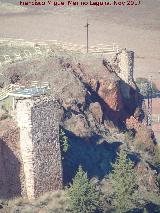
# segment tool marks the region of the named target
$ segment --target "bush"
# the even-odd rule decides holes
[[[155,154],[154,159],[156,166],[160,167],[160,148],[158,144],[156,147],[155,145]]]
[[[68,138],[62,128],[61,127],[59,135],[60,139],[61,148],[63,152],[67,152],[69,148],[69,143]]]
[[[132,144],[134,140],[135,135],[133,131],[134,130],[129,130],[124,133],[125,141],[127,143]]]
[[[110,175],[109,179],[112,185],[114,193],[113,191],[113,195],[112,200],[111,202],[117,212],[122,213],[120,212],[125,212],[131,208],[135,198],[134,195],[137,187],[136,180],[136,174],[133,167],[133,163],[129,160],[127,159],[127,155],[125,151],[120,151],[120,152],[116,161],[115,164],[112,164],[113,170],[112,174]]]
[[[12,100],[11,98],[8,98],[4,100],[2,105],[1,108],[7,113],[9,113],[10,112],[12,108],[12,103],[13,105]]]
[[[157,180],[159,188],[160,188],[160,175],[158,175],[157,178]]]
[[[147,209],[145,208],[144,207],[143,213],[148,213]]]
[[[87,173],[84,172],[81,166],[80,166],[76,175],[74,179],[73,180],[73,184],[70,184],[70,186],[68,190],[69,205],[69,209],[71,212],[78,213],[92,213],[99,209],[100,209],[100,192],[98,191],[97,190],[95,185],[89,181],[87,177]]]
[[[9,119],[13,118],[8,114],[5,113],[1,115],[3,116],[0,117],[0,121],[10,118]]]

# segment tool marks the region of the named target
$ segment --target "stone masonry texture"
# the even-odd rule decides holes
[[[117,64],[118,62],[119,72],[117,73],[120,78],[124,80],[127,84],[131,84],[133,81],[133,77],[134,61],[134,52],[132,51],[128,51],[124,49],[119,53],[117,55],[117,62],[116,60]]]
[[[37,98],[36,100],[28,99],[18,100],[16,107],[17,114],[17,118],[18,125],[20,129],[20,146],[22,159],[23,161],[25,177],[25,181],[27,196],[30,199],[37,197],[45,192],[62,188],[62,173],[61,156],[59,140],[59,126],[57,110],[57,103],[54,99],[50,100]]]

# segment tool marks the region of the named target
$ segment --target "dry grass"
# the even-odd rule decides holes
[[[47,213],[45,212],[54,213],[61,213],[66,212],[67,207],[67,203],[66,201],[67,199],[64,191],[56,191],[54,192],[50,192],[46,193],[38,198],[34,200],[29,200],[26,198],[21,198],[21,197],[10,200],[5,202],[4,209],[2,210],[9,209],[10,213],[20,212],[23,213]]]
[[[21,198],[23,197],[17,197],[17,198],[9,200],[8,202],[8,206],[10,207],[17,206],[24,206],[22,205],[27,204],[30,202],[26,199]]]

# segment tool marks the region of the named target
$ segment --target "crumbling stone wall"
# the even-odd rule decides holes
[[[117,54],[114,60],[114,65],[116,68],[116,72],[121,79],[125,81],[124,82],[128,84],[132,84],[133,80],[133,76],[134,62],[134,52],[132,51],[128,51],[125,49],[122,50],[118,53]]]
[[[50,100],[37,98],[36,100],[28,99],[18,100],[16,108],[17,112],[17,119],[18,125],[20,129],[20,145],[22,158],[23,160],[25,177],[26,189],[28,198],[34,198],[45,192],[52,190],[58,189],[62,189],[62,173],[61,156],[59,140],[59,126],[57,108],[57,103],[54,99]]]

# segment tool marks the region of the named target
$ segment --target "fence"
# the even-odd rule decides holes
[[[118,53],[119,49],[118,45],[114,44],[109,45],[99,44],[95,46],[91,46],[89,49],[89,52],[92,53],[104,53],[109,54]]]
[[[53,45],[60,50],[64,50],[74,52],[86,53],[87,52],[86,47],[85,45],[81,45],[70,43],[54,40],[47,40],[41,41],[36,39],[31,41],[26,41],[22,39],[18,39],[6,38],[4,39],[0,39],[0,46],[4,45],[4,44],[11,47],[17,46],[18,47],[26,47],[33,48],[34,52],[31,53],[29,50],[25,49],[23,52],[19,53],[13,53],[12,56],[8,54],[2,55],[0,55],[0,66],[6,65],[12,63],[14,63],[18,61],[22,61],[26,59],[28,59],[39,56],[43,56],[53,51],[51,50],[54,49]],[[118,45],[114,44],[109,45],[101,44],[97,44],[97,45],[89,47],[89,53],[96,54],[102,53],[109,54],[118,53],[119,49]]]
[[[152,117],[152,121],[155,123],[160,123],[160,114],[153,114]]]
[[[15,91],[15,86],[11,84],[9,85],[0,91],[0,101],[1,101],[5,99],[9,96],[9,93],[13,91],[14,89]]]
[[[1,101],[7,98],[11,92],[12,92],[20,88],[24,88],[24,86],[20,85],[9,84],[9,85],[4,88],[1,90],[0,91],[0,101]],[[32,81],[30,85],[28,86],[30,87],[41,88],[45,88],[50,89],[50,85],[49,82],[42,82],[36,81]]]

